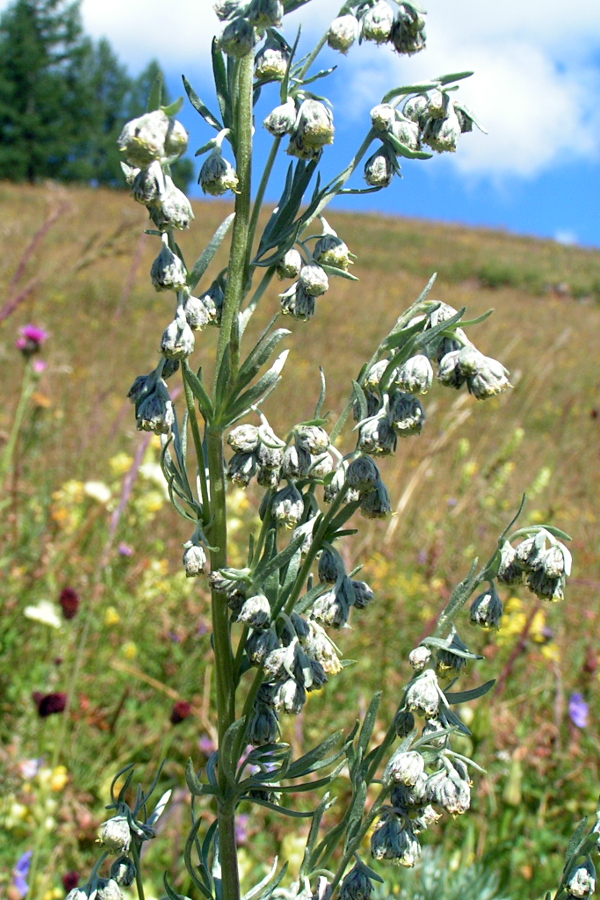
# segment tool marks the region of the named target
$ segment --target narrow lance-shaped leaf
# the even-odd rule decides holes
[[[210,126],[219,131],[223,130],[223,126],[200,99],[185,76],[182,76],[183,84],[191,104]]]
[[[190,290],[194,289],[200,279],[204,274],[228,231],[236,214],[231,213],[224,220],[214,234],[206,247],[196,261],[191,271],[188,276],[187,283]]]

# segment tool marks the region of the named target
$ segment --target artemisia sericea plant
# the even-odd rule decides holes
[[[373,740],[379,697],[375,695],[361,721],[344,733],[328,735],[297,760],[285,740],[286,718],[301,713],[308,693],[321,687],[343,669],[343,627],[368,615],[374,591],[345,566],[338,542],[360,530],[360,521],[389,517],[392,507],[377,461],[395,453],[399,440],[417,437],[426,423],[420,396],[434,387],[468,391],[476,401],[491,398],[510,387],[505,367],[476,348],[465,313],[431,298],[432,279],[414,303],[399,315],[350,384],[348,402],[338,415],[324,415],[325,379],[311,421],[290,422],[286,432],[275,434],[261,407],[284,376],[290,330],[280,326],[282,316],[300,332],[311,327],[337,278],[356,280],[349,270],[353,255],[322,214],[337,195],[384,190],[399,176],[401,159],[427,159],[433,153],[452,152],[478,122],[456,93],[467,71],[389,90],[372,110],[356,153],[338,175],[323,184],[318,168],[334,139],[334,114],[322,92],[329,72],[315,66],[324,46],[346,54],[355,43],[376,42],[400,54],[414,55],[425,47],[425,15],[414,3],[347,2],[311,53],[298,57],[299,35],[285,36],[284,18],[303,4],[302,0],[219,0],[215,9],[223,27],[211,45],[216,100],[211,111],[184,78],[186,94],[212,135],[201,148],[200,187],[213,197],[233,192],[236,206],[195,261],[185,260],[176,236],[194,220],[191,204],[170,178],[170,165],[187,149],[188,135],[175,117],[182,101],[163,108],[158,84],[151,94],[148,113],[126,124],[119,139],[125,175],[135,201],[146,206],[158,247],[150,274],[152,285],[174,304],[174,315],[163,331],[156,368],[136,378],[129,392],[139,429],[161,435],[163,468],[173,505],[191,526],[182,561],[187,575],[210,584],[218,746],[202,772],[189,762],[186,781],[192,797],[190,834],[182,842],[182,857],[198,897],[208,900],[265,900],[269,897],[368,900],[384,861],[412,867],[420,858],[422,833],[438,820],[468,813],[478,763],[455,750],[457,735],[470,733],[453,707],[486,694],[493,681],[465,691],[453,687],[473,654],[459,614],[470,604],[465,624],[494,629],[503,615],[497,585],[525,584],[540,599],[561,600],[571,561],[564,534],[552,526],[506,527],[483,566],[476,561],[455,589],[433,632],[409,653],[413,671],[382,741]],[[149,814],[148,793],[139,788],[133,807],[126,802],[133,774],[131,769],[115,778],[109,817],[100,830],[102,854],[87,883],[70,894],[70,900],[120,900],[122,887],[136,883],[140,900],[144,895],[139,853],[168,797]],[[302,864],[294,882],[285,879],[285,861],[263,860],[269,872],[260,884],[239,886],[235,833],[239,804],[254,804],[310,822]],[[260,526],[249,542],[245,567],[233,567],[229,562],[226,505],[227,485],[246,486],[253,480],[260,486]],[[273,104],[262,125],[273,138],[255,193],[251,190],[254,108],[260,96]],[[593,880],[588,843],[566,874],[564,891],[577,898],[590,892]],[[353,790],[335,825],[321,826],[334,800],[327,787],[344,770]],[[247,327],[259,304],[271,306],[272,318],[256,342],[246,340]],[[200,343],[205,358],[215,334],[214,378],[209,384],[193,359]],[[317,808],[306,813],[290,807],[289,794],[321,792]],[[284,182],[278,189],[270,181],[278,154],[290,157]],[[230,242],[227,267],[214,272],[214,254],[226,239]],[[182,377],[184,408],[175,409],[168,384]],[[266,192],[280,196],[262,228],[260,215]],[[364,176],[364,187],[346,187],[355,172]],[[180,897],[165,877],[166,896]]]

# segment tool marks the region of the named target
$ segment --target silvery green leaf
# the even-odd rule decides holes
[[[308,781],[300,784],[286,785],[277,784],[277,791],[283,793],[307,792],[318,789],[328,784],[341,773],[346,764],[345,761],[337,765],[334,770],[326,776],[312,781]],[[268,773],[268,780],[265,784],[271,784],[271,773]],[[255,783],[260,787],[260,779]]]
[[[191,103],[194,108],[202,117],[207,124],[218,131],[222,131],[223,127],[217,118],[212,114],[210,110],[202,101],[185,76],[186,75],[182,75],[183,85]]]
[[[225,63],[223,54],[219,48],[217,39],[213,37],[211,48],[211,54],[214,84],[219,106],[225,127],[231,127],[230,94],[229,85]]]
[[[184,376],[194,396],[198,402],[200,410],[205,420],[210,421],[213,413],[212,405],[210,398],[203,385],[200,377],[193,372],[187,360],[183,360],[183,364]]]
[[[192,851],[194,847],[198,848],[197,833],[204,820],[200,817],[194,821],[185,843],[184,850],[184,860],[188,871],[194,883],[208,900],[213,900],[213,881],[208,864],[208,855],[210,851],[210,845],[214,836],[218,822],[216,818],[208,829],[199,854],[200,858],[197,863],[192,861]]]
[[[386,142],[388,142],[396,153],[408,159],[430,159],[434,154],[423,151],[413,150],[398,140],[393,133],[388,132],[383,135]]]
[[[568,844],[565,856],[567,867],[573,857],[578,855],[578,850],[586,831],[587,821],[587,817],[584,817],[578,824],[568,843]]]
[[[365,393],[362,387],[358,382],[353,380],[352,383],[352,394],[359,406],[360,421],[362,421],[368,418],[368,406]]]
[[[200,279],[204,274],[228,231],[234,219],[235,214],[231,212],[224,220],[214,234],[206,247],[196,261],[188,276],[187,282],[190,290],[194,289]]]
[[[245,728],[246,720],[244,716],[230,725],[223,737],[219,748],[218,757],[219,768],[224,774],[227,780],[230,784],[234,784],[236,780],[236,776],[235,763],[232,758],[235,743],[239,733]]]
[[[260,894],[255,897],[255,900],[269,900],[285,876],[288,868],[288,862],[286,861],[276,878],[262,890]]]
[[[330,757],[324,762],[323,761],[326,756],[340,740],[342,736],[342,732],[338,731],[325,739],[315,747],[290,765],[286,778],[290,779],[302,777],[318,769],[337,761],[343,753],[343,750],[338,751]]]
[[[223,403],[227,389],[228,384],[231,371],[230,344],[226,345],[219,368],[216,381],[215,394],[215,403],[217,410],[221,407]]]
[[[303,542],[304,536],[300,534],[295,539],[291,540],[287,546],[275,556],[264,563],[261,561],[254,574],[254,578],[257,583],[265,579],[271,574],[279,570],[292,558]]]
[[[269,883],[274,877],[277,869],[278,861],[278,857],[276,856],[270,871],[267,874],[259,883],[243,895],[242,900],[254,900]]]
[[[195,151],[194,156],[197,157],[213,149],[217,146],[217,140],[214,138],[204,144]]]
[[[150,92],[147,105],[147,111],[152,112],[159,109],[162,101],[163,87],[163,82],[162,73],[159,72],[154,79]]]
[[[312,83],[319,79],[326,77],[334,72],[337,68],[337,66],[334,66],[328,69],[320,71],[314,75],[303,79],[302,84],[305,85]],[[310,98],[315,99],[322,101],[326,100],[326,98],[311,93],[307,94]]]
[[[382,98],[381,103],[384,104],[390,103],[395,97],[404,96],[410,94],[421,94],[439,87],[440,81],[436,79],[431,81],[413,85],[403,86],[392,89],[385,94]]]
[[[286,359],[289,354],[289,350],[285,350],[277,357],[269,370],[250,388],[242,393],[231,405],[225,413],[228,423],[243,415],[254,405],[258,404],[275,385],[279,381],[281,372],[285,364]]]
[[[163,877],[163,882],[167,897],[171,900],[186,900],[186,898],[179,894],[174,891],[169,884],[166,871]]]
[[[360,732],[358,742],[358,747],[362,755],[366,752],[372,735],[381,698],[382,691],[375,694],[366,712]]]
[[[147,820],[145,824],[152,826],[156,823],[164,811],[173,791],[168,789],[161,797],[156,805],[155,809]]]
[[[181,96],[167,106],[161,107],[163,112],[168,116],[171,117],[175,116],[181,109],[183,105],[183,97]]]
[[[365,780],[361,779],[357,786],[355,784],[355,791],[351,802],[347,812],[344,818],[346,823],[346,834],[344,844],[344,853],[348,850],[359,831],[362,821],[367,794],[367,784]]]
[[[461,321],[461,327],[465,327],[473,325],[479,324],[487,319],[493,313],[493,309],[491,309],[479,316],[473,319],[465,320]]]
[[[299,26],[295,40],[290,52],[285,74],[282,80],[280,88],[280,101],[282,105],[287,101],[288,97],[290,74],[293,62],[299,41],[301,32],[300,26]]]
[[[248,796],[242,798],[251,803],[257,804],[292,818],[307,818],[312,817],[314,813],[310,811],[298,811],[287,808],[263,799]]]
[[[296,605],[295,610],[299,614],[306,612],[314,603],[318,597],[328,589],[328,584],[319,583],[313,587],[300,598]]]
[[[283,337],[291,333],[288,329],[281,328],[269,334],[270,329],[278,317],[278,313],[270,322],[259,338],[255,345],[241,365],[238,374],[235,387],[238,392],[244,387],[253,379],[262,366],[268,359],[276,346]]]
[[[481,655],[478,655],[467,650],[461,650],[457,647],[453,647],[450,639],[443,639],[432,636],[422,639],[421,644],[445,650],[450,650],[455,655],[467,659],[472,659],[479,660],[483,658]]]
[[[200,796],[208,792],[204,789],[210,787],[200,781],[194,769],[191,759],[188,759],[185,769],[185,774],[186,782],[191,794],[194,796]]]
[[[473,689],[459,692],[443,692],[446,700],[449,704],[453,705],[462,703],[479,698],[488,692],[493,686],[497,680],[493,679]]]
[[[313,865],[312,856],[319,833],[322,820],[325,813],[333,804],[329,792],[326,792],[320,802],[314,813],[305,848],[302,862],[299,874],[300,878],[305,877],[307,873],[312,871]]]
[[[449,74],[435,79],[435,81],[441,85],[445,85],[453,82],[465,79],[473,75],[473,71],[465,71],[457,73]]]
[[[344,278],[353,281],[358,281],[359,279],[351,273],[345,270],[338,267],[333,266],[322,263],[319,263],[320,267],[329,275]]]

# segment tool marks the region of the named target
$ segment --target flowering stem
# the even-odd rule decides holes
[[[235,149],[236,161],[236,169],[239,185],[235,203],[235,212],[223,309],[217,350],[215,370],[215,388],[226,348],[230,349],[231,378],[235,377],[239,362],[239,329],[237,319],[246,286],[247,264],[251,201],[251,176],[254,57],[252,52],[237,62],[238,96]]]
[[[31,376],[31,370],[30,363],[27,361],[24,371],[20,396],[18,402],[10,434],[4,450],[0,464],[0,478],[4,477],[10,467],[25,411],[28,402],[33,391],[33,380]]]
[[[138,896],[138,900],[145,900],[145,896],[141,874],[140,851],[140,847],[137,841],[133,840],[131,850],[136,872],[136,887]]]
[[[186,402],[195,450],[197,458],[197,467],[201,488],[203,511],[203,521],[206,525],[209,515],[209,495],[204,462],[204,456],[201,437],[192,393],[187,376],[187,369],[188,365],[186,361],[183,366],[183,382]]]

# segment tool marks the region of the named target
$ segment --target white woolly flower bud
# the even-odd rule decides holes
[[[344,593],[336,588],[332,588],[319,596],[313,605],[310,612],[310,618],[315,620],[321,624],[336,628],[340,628],[347,624],[350,608]]]
[[[123,900],[123,895],[117,882],[117,881],[111,878],[107,879],[98,879],[97,886],[96,900]]]
[[[220,21],[225,21],[230,19],[243,12],[247,5],[246,0],[219,0],[212,6],[215,12]]]
[[[383,145],[366,161],[364,168],[364,178],[368,185],[375,187],[387,187],[391,182],[395,172],[395,161],[387,147]]]
[[[194,349],[195,339],[192,330],[188,324],[182,311],[165,329],[162,336],[160,348],[163,355],[168,358],[181,360],[190,356]]]
[[[276,493],[272,500],[272,514],[277,524],[289,528],[294,528],[298,525],[304,509],[304,502],[301,494],[293,484],[289,484]]]
[[[170,124],[168,116],[161,110],[155,110],[132,120],[125,125],[117,141],[117,145],[129,163],[140,168],[148,167],[152,162],[165,156],[165,142]]]
[[[391,130],[395,138],[410,149],[415,151],[420,149],[420,136],[419,127],[416,123],[398,114],[392,126]]]
[[[280,27],[284,13],[284,7],[281,0],[252,0],[247,12],[248,20],[256,27],[262,29],[269,27]]]
[[[311,460],[308,472],[308,477],[314,479],[323,479],[333,472],[335,465],[332,457],[330,453],[321,453],[323,454],[311,455]]]
[[[419,859],[421,854],[421,848],[413,833],[412,827],[407,825],[393,813],[384,813],[376,829],[371,836],[371,854],[376,861],[386,859],[406,867],[413,867]]]
[[[247,487],[250,481],[256,473],[257,469],[257,462],[255,453],[241,453],[237,452],[230,460],[227,469],[227,476],[230,481],[243,488]]]
[[[391,31],[390,40],[398,53],[411,55],[425,48],[425,23],[422,17],[411,3],[401,3],[398,8],[398,12]]]
[[[236,173],[233,167],[222,155],[220,148],[215,147],[204,162],[201,168],[198,181],[204,193],[207,193],[214,196],[219,196],[225,193],[229,190],[236,191],[239,181]]]
[[[161,198],[165,192],[167,187],[166,178],[159,160],[155,160],[146,168],[140,169],[133,180],[131,193],[135,201],[147,206],[159,203]]]
[[[376,488],[363,496],[359,507],[361,515],[370,519],[387,517],[391,512],[391,506],[388,492],[382,480],[379,478]]]
[[[433,370],[429,360],[423,353],[410,358],[397,369],[395,373],[395,383],[401,390],[416,394],[425,394],[431,386],[433,379]]]
[[[290,678],[279,684],[273,696],[273,705],[276,710],[283,710],[288,713],[297,715],[302,711],[306,698],[305,689],[292,678]]]
[[[72,889],[66,896],[65,900],[89,900],[89,890],[87,885],[83,888],[76,887]]]
[[[295,123],[297,115],[294,102],[290,97],[284,104],[274,108],[264,120],[263,125],[269,133],[275,136],[282,136],[291,131]]]
[[[166,156],[172,159],[180,156],[186,151],[188,144],[188,133],[182,124],[177,120],[171,119],[169,123],[169,127],[166,135],[164,147]]]
[[[338,17],[332,22],[329,28],[327,36],[327,44],[333,49],[346,54],[357,38],[359,33],[359,22],[353,14],[347,14]]]
[[[381,0],[365,12],[361,19],[361,33],[363,40],[372,41],[378,44],[388,41],[390,37],[394,21],[394,14],[392,9],[385,0]]]
[[[316,242],[313,254],[316,261],[321,264],[337,267],[346,271],[350,264],[349,250],[346,244],[334,233],[326,232]]]
[[[438,711],[440,703],[440,691],[435,673],[432,669],[427,669],[409,686],[406,692],[406,705],[409,710],[416,713],[417,715],[429,718],[436,715]]]
[[[129,823],[127,817],[122,815],[116,815],[111,818],[102,824],[99,830],[98,840],[102,847],[110,853],[127,853],[131,843],[131,833]]]
[[[302,643],[307,654],[313,659],[321,664],[325,673],[333,675],[339,673],[342,667],[339,659],[338,652],[334,643],[330,640],[323,627],[317,622],[313,620],[309,620],[307,624],[309,631],[307,637],[303,639]]]
[[[353,460],[348,466],[346,474],[346,482],[350,488],[365,493],[375,489],[380,479],[379,471],[374,461],[368,456],[361,455]]]
[[[521,565],[516,558],[516,551],[508,541],[505,541],[501,549],[501,559],[497,575],[497,579],[501,584],[510,585],[522,584],[525,577],[525,573]]]
[[[370,114],[372,125],[378,131],[383,132],[387,132],[391,131],[393,125],[396,120],[396,111],[391,105],[382,103],[377,105],[371,109]]]
[[[371,894],[373,889],[373,885],[364,868],[359,867],[357,863],[346,875],[341,883],[339,895],[340,900],[370,900]]]
[[[211,311],[201,299],[193,296],[188,296],[185,300],[183,306],[183,311],[187,322],[191,329],[195,331],[201,331],[214,320],[214,316]]]
[[[309,451],[297,446],[293,445],[286,449],[283,455],[282,466],[282,473],[285,478],[299,479],[307,477],[311,461]]]
[[[421,432],[425,421],[425,412],[420,402],[414,395],[400,391],[394,391],[391,397],[390,406],[390,417],[394,431],[401,437],[407,437]]]
[[[204,573],[207,558],[203,547],[199,544],[195,544],[188,542],[185,547],[182,559],[185,574],[187,578],[196,577]]]
[[[445,354],[441,360],[437,374],[437,379],[442,385],[458,389],[465,383],[466,379],[462,372],[459,362],[459,357],[460,351],[456,350]]]
[[[329,108],[322,102],[311,99],[305,99],[299,109],[293,133],[299,138],[303,147],[313,150],[320,150],[324,145],[332,143],[334,134],[333,117]]]
[[[312,454],[318,454],[327,450],[330,445],[329,436],[323,427],[312,425],[298,427],[295,431],[295,438],[297,445]]]
[[[419,645],[410,652],[408,659],[411,666],[414,670],[418,672],[422,671],[429,662],[431,658],[431,651],[427,646]]]
[[[253,50],[256,40],[256,35],[252,25],[247,19],[240,15],[232,19],[224,29],[218,42],[220,49],[228,55],[236,59],[240,59],[248,55]]]
[[[236,621],[243,623],[255,629],[263,630],[269,627],[271,615],[271,609],[267,597],[262,594],[257,594],[246,599],[237,617]]]
[[[280,280],[291,278],[297,278],[300,273],[303,263],[301,255],[295,248],[291,248],[286,252],[281,260],[277,265],[276,273]]]
[[[375,596],[373,591],[367,583],[362,581],[352,580],[352,585],[354,593],[354,606],[358,609],[364,609],[373,601]]]
[[[185,194],[175,186],[171,179],[166,178],[166,189],[155,205],[153,217],[159,228],[173,227],[179,230],[184,230],[188,228],[190,223],[194,218],[193,210],[189,201]]]
[[[576,898],[584,898],[595,892],[595,878],[593,872],[588,864],[582,866],[578,866],[570,875],[567,883],[567,887],[569,894]]]
[[[453,107],[449,106],[447,117],[441,118],[430,118],[423,132],[422,138],[423,142],[427,144],[434,150],[440,153],[445,152],[455,152],[458,140],[461,134],[461,126]]]
[[[319,265],[310,264],[302,267],[300,274],[300,283],[305,292],[311,296],[320,296],[328,290],[329,286],[328,278],[324,270]]]
[[[281,303],[281,310],[284,315],[290,315],[295,318],[302,321],[308,321],[314,314],[316,306],[315,297],[307,292],[302,284],[298,281],[293,284],[287,291],[280,295]]]
[[[184,288],[187,280],[187,274],[185,266],[182,260],[169,247],[167,243],[163,241],[161,249],[158,255],[152,265],[150,274],[152,283],[158,291],[174,290],[176,291]]]
[[[396,444],[396,436],[390,418],[383,410],[377,415],[372,417],[364,421],[360,428],[357,449],[364,453],[381,456],[390,454],[395,450]]]
[[[131,859],[125,855],[123,855],[114,861],[111,865],[109,874],[111,879],[115,881],[119,886],[130,887],[133,883],[136,877],[136,869],[135,865]]]
[[[469,391],[476,399],[481,400],[489,398],[501,393],[511,386],[508,380],[508,372],[500,362],[494,359],[487,357],[483,357],[482,365],[474,376],[467,378],[467,386]]]
[[[420,753],[416,751],[408,751],[396,750],[385,767],[383,775],[383,782],[386,786],[392,783],[403,784],[409,786],[415,785],[424,771],[424,760]]]
[[[268,81],[283,80],[288,66],[289,54],[278,47],[269,47],[267,46],[257,54],[255,62],[255,76],[262,81]]]
[[[503,605],[493,585],[491,585],[490,589],[478,595],[474,600],[470,608],[470,622],[486,629],[498,628],[503,612]]]
[[[228,435],[227,442],[236,453],[251,453],[257,450],[259,445],[259,431],[258,427],[250,424],[242,424],[233,429]]]

